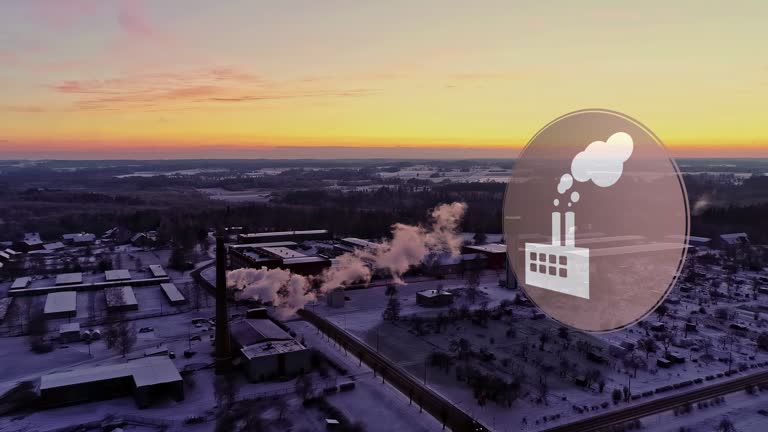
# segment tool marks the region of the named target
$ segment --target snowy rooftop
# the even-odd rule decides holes
[[[747,234],[743,232],[739,233],[735,233],[725,234],[720,235],[721,240],[729,244],[736,244],[745,243],[749,241]]]
[[[357,238],[351,237],[348,238],[344,238],[340,241],[358,247],[375,249],[381,247],[380,244]]]
[[[267,247],[276,247],[293,248],[299,245],[295,242],[291,241],[285,241],[281,242],[272,242],[252,243],[232,245],[229,246],[230,248],[237,249],[264,248]]]
[[[120,269],[118,270],[109,270],[105,272],[106,280],[108,281],[127,280],[131,279],[130,271],[126,269]]]
[[[421,296],[432,298],[440,296],[454,296],[451,293],[446,291],[434,289],[428,289],[430,290],[426,290],[418,292],[417,294]]]
[[[183,295],[173,283],[164,283],[160,285],[163,291],[171,303],[176,302],[182,302],[186,299]]]
[[[62,292],[56,292],[48,294],[46,298],[44,309],[44,314],[52,314],[66,312],[72,312],[76,311],[76,291],[64,291]]]
[[[124,286],[120,287],[116,287],[104,288],[107,305],[109,307],[128,305],[135,305],[137,302],[133,289],[129,286]]]
[[[297,341],[293,340],[287,340],[283,341],[268,341],[259,343],[244,347],[241,351],[248,359],[252,359],[260,357],[270,356],[274,355],[305,350],[307,349]]]
[[[156,277],[160,277],[167,276],[166,272],[161,265],[149,265],[149,269],[153,276]]]
[[[53,251],[65,248],[66,246],[61,242],[54,242],[52,243],[44,244],[43,247],[44,249],[49,251]]]
[[[241,238],[265,238],[281,236],[288,236],[295,235],[299,236],[304,235],[317,235],[326,234],[329,232],[326,230],[305,230],[301,231],[291,231],[269,232],[256,233],[240,234]]]
[[[132,377],[137,388],[159,384],[181,381],[181,376],[171,360],[163,357],[148,357],[120,364],[89,367],[41,376],[40,390],[45,390],[54,388],[115,379],[128,377]]]
[[[31,277],[20,277],[15,280],[11,286],[10,289],[21,289],[25,288],[29,286],[31,282]]]
[[[467,246],[465,248],[480,251],[486,253],[506,253],[507,249],[506,244],[490,243],[491,244],[477,245],[473,245]]]
[[[287,340],[294,340],[291,336],[269,319],[246,319],[232,324],[231,331],[232,338],[236,341],[238,345],[245,347],[266,341]]]
[[[262,247],[261,249],[265,252],[280,258],[294,258],[302,257],[307,256],[297,251],[284,247]]]
[[[63,285],[78,284],[83,282],[83,277],[81,272],[77,272],[73,273],[58,274],[56,277],[55,285]]]
[[[283,263],[287,265],[294,264],[308,263],[315,262],[324,262],[329,261],[325,258],[320,256],[302,256],[304,257],[289,258],[283,259]]]

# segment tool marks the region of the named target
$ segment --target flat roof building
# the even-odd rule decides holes
[[[40,379],[40,401],[43,406],[58,406],[112,398],[118,395],[133,394],[139,407],[143,408],[148,406],[157,394],[165,393],[177,401],[184,400],[183,382],[178,370],[169,358],[152,356],[118,364],[89,367],[44,375]]]
[[[44,308],[44,315],[46,319],[67,318],[76,317],[76,291],[63,291],[61,292],[54,292],[47,295]]]
[[[416,301],[418,305],[429,307],[446,306],[452,304],[455,296],[451,293],[446,291],[434,289],[430,289],[428,290],[421,291],[416,294]]]
[[[105,276],[107,281],[111,281],[130,280],[131,276],[130,271],[126,269],[120,269],[116,270],[109,270],[105,272]]]
[[[163,277],[167,276],[167,274],[163,267],[160,265],[149,265],[149,269],[153,276],[156,277]]]
[[[52,243],[48,243],[43,245],[43,249],[47,251],[55,251],[63,249],[66,247],[62,242],[54,242]]]
[[[73,273],[58,274],[56,277],[55,285],[59,286],[60,285],[66,285],[79,284],[83,282],[82,273],[78,272]]]
[[[79,341],[81,337],[80,332],[80,323],[66,323],[59,326],[59,341],[67,343]]]
[[[21,277],[16,279],[15,279],[10,288],[11,290],[28,288],[32,281],[31,277]]]
[[[163,292],[171,305],[178,305],[182,304],[186,302],[184,295],[179,291],[175,284],[171,283],[163,283],[160,285]]]
[[[120,287],[110,287],[104,289],[107,307],[107,310],[111,312],[115,311],[138,310],[138,304],[133,289],[129,286],[122,286]]]
[[[262,319],[247,319],[234,323],[231,329],[232,341],[239,350],[244,361],[244,369],[249,379],[255,382],[282,376],[290,376],[303,373],[309,370],[311,366],[311,355],[310,351],[269,318]]]

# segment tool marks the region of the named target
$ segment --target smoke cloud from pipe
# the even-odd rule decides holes
[[[284,313],[289,314],[304,306],[308,302],[315,300],[320,295],[351,284],[370,282],[373,271],[382,270],[390,274],[396,283],[403,284],[402,275],[412,267],[422,263],[427,255],[436,252],[449,252],[456,256],[459,252],[463,240],[458,234],[459,226],[467,208],[465,203],[454,202],[440,205],[431,211],[429,224],[425,226],[410,225],[398,223],[392,226],[392,238],[371,249],[362,249],[343,254],[336,258],[337,265],[327,269],[320,275],[307,277],[282,269],[259,269],[243,268],[230,271],[227,276],[228,287],[240,291],[240,297],[252,298],[271,303]]]

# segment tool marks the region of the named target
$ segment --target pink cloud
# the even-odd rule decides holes
[[[270,80],[250,72],[233,67],[217,67],[186,72],[177,72],[130,74],[118,77],[98,80],[66,80],[50,86],[55,92],[73,97],[72,106],[79,110],[172,110],[191,109],[198,104],[206,102],[210,104],[252,103],[269,100],[304,98],[361,97],[375,93],[375,89],[347,88],[340,88],[332,82],[278,81]]]
[[[121,0],[119,4],[118,11],[117,20],[122,30],[131,36],[143,38],[151,38],[155,36],[156,32],[147,19],[143,1],[139,0]]]

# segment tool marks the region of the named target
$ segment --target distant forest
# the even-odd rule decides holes
[[[452,183],[444,178],[435,183],[425,178],[381,178],[380,174],[419,164],[428,164],[439,171],[466,170],[477,166],[511,168],[514,161],[307,161],[306,166],[296,167],[301,161],[142,161],[58,162],[44,163],[0,163],[0,240],[15,240],[32,231],[40,232],[45,241],[57,239],[64,233],[85,231],[100,234],[114,226],[137,232],[158,229],[161,240],[190,245],[209,229],[219,226],[242,226],[251,231],[325,228],[336,234],[375,238],[386,236],[395,222],[417,223],[426,221],[428,209],[444,202],[462,201],[470,205],[462,227],[467,232],[501,233],[502,209],[505,184],[488,182]],[[692,234],[713,237],[723,232],[746,231],[755,242],[768,243],[765,221],[768,217],[768,176],[756,175],[742,182],[732,175],[686,175],[685,180],[693,213]],[[199,189],[218,188],[231,191],[256,190],[269,192],[272,198],[266,203],[229,203],[211,199]],[[283,168],[279,174],[267,176],[250,175],[259,168]],[[168,175],[117,177],[145,171],[165,171]],[[202,167],[208,171],[183,175],[172,172],[179,170],[194,170]],[[727,170],[756,170],[754,166],[732,168],[729,163]],[[694,171],[703,168],[689,164]]]

